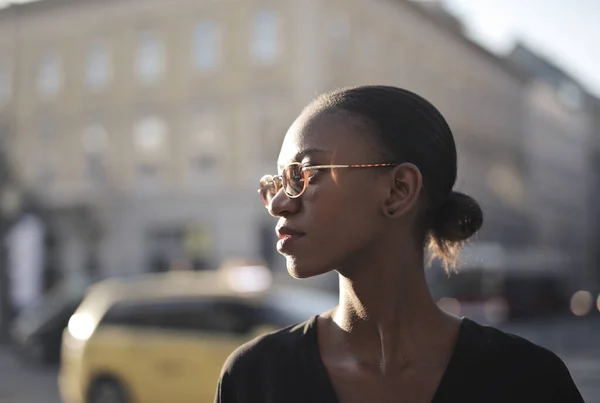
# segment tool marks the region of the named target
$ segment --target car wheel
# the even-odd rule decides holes
[[[125,389],[118,381],[110,379],[102,379],[94,382],[89,390],[87,403],[128,403],[130,402]]]

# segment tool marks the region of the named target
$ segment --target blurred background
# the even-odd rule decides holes
[[[300,321],[334,305],[338,278],[333,274],[302,281],[290,281],[275,248],[274,220],[266,214],[256,190],[261,175],[276,172],[276,160],[284,133],[305,104],[321,92],[349,85],[388,84],[408,88],[431,100],[446,117],[455,134],[459,155],[458,188],[479,200],[485,213],[485,227],[465,250],[458,275],[447,276],[436,262],[426,271],[433,294],[444,309],[522,335],[557,352],[568,365],[587,402],[600,402],[600,93],[600,3],[595,0],[277,0],[46,0],[18,2],[0,1],[0,389],[0,403],[210,401],[215,374],[230,349],[262,330]],[[203,395],[176,395],[190,387],[202,372],[210,373]],[[202,356],[207,368],[182,365],[185,356]],[[168,397],[138,391],[158,382]],[[130,366],[143,355],[156,372]],[[102,362],[107,356],[127,357],[120,362]],[[169,308],[182,317],[174,324]],[[182,358],[165,362],[159,355]]]

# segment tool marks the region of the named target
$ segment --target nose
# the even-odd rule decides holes
[[[300,204],[300,198],[292,198],[288,197],[286,193],[281,188],[276,195],[272,199],[270,203],[267,207],[269,214],[275,217],[284,217],[289,216],[294,214],[298,211]]]

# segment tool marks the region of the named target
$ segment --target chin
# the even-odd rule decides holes
[[[297,279],[305,279],[320,275],[332,271],[332,269],[327,266],[323,266],[323,264],[317,264],[313,261],[312,263],[309,258],[307,260],[296,257],[295,256],[285,255],[286,261],[286,265],[288,273],[293,277]]]

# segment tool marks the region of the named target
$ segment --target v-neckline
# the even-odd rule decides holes
[[[314,402],[340,403],[334,388],[333,384],[323,360],[318,341],[318,314],[310,320],[311,335],[310,342],[313,346],[312,351],[312,358],[316,365],[316,375],[318,379],[318,387],[314,389],[319,393],[324,393]],[[431,401],[431,403],[444,403],[442,400],[446,390],[451,386],[453,376],[456,372],[455,368],[460,361],[460,354],[466,341],[466,330],[470,321],[468,318],[462,317],[457,337],[449,360]]]

